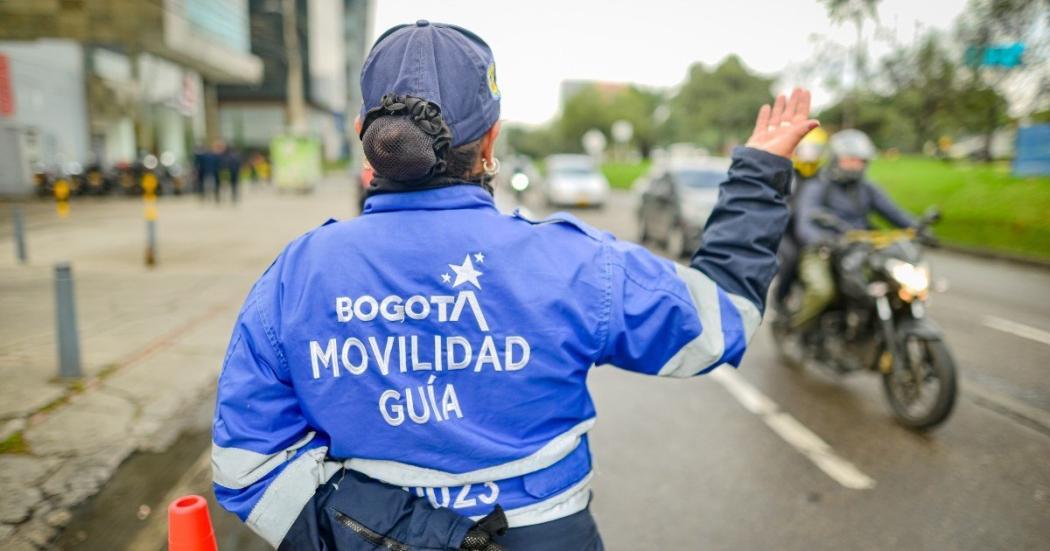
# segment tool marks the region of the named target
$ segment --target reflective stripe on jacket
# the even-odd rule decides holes
[[[214,490],[220,502],[276,547],[316,489],[343,466],[398,486],[469,517],[486,514],[497,502],[505,508],[511,527],[531,525],[569,516],[587,507],[592,466],[586,435],[596,416],[585,378],[594,365],[610,364],[644,374],[684,377],[705,373],[722,364],[737,366],[760,321],[769,282],[776,270],[775,252],[789,215],[783,201],[792,166],[787,159],[739,147],[704,234],[704,245],[685,268],[561,213],[541,222],[500,214],[483,188],[467,185],[370,197],[360,218],[319,227],[291,243],[252,288],[236,323],[219,382],[213,437]]]

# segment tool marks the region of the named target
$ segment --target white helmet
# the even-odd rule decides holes
[[[847,129],[838,132],[831,136],[828,143],[828,147],[830,154],[830,161],[827,167],[831,181],[842,183],[847,183],[860,180],[864,175],[866,169],[856,170],[845,170],[840,167],[838,162],[840,158],[848,157],[862,159],[867,163],[876,157],[876,148],[868,136],[862,131],[855,129]]]

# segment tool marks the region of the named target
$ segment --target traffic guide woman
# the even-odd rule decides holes
[[[791,178],[791,154],[799,139],[819,123],[809,118],[809,94],[803,89],[760,109],[752,137],[737,150],[698,250],[688,266],[677,265],[561,213],[542,221],[500,214],[494,206],[490,181],[499,167],[492,148],[499,132],[500,94],[492,52],[479,36],[456,26],[421,21],[387,30],[372,48],[362,71],[363,110],[358,123],[364,151],[375,174],[361,217],[326,224],[291,242],[251,289],[235,326],[219,383],[213,434],[214,488],[218,501],[274,546],[298,549],[602,549],[602,543],[589,509],[592,463],[587,434],[595,422],[595,409],[585,381],[591,367],[606,364],[656,376],[691,377],[726,364],[737,367],[760,321],[769,282],[776,271],[775,252],[788,219],[785,199]]]

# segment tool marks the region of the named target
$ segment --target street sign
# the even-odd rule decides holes
[[[604,134],[599,129],[589,129],[582,137],[581,142],[585,151],[592,156],[597,156],[603,153],[607,144]]]
[[[0,116],[7,117],[12,117],[14,114],[14,98],[11,83],[11,79],[8,58],[4,55],[0,53]]]
[[[617,120],[612,125],[611,132],[616,142],[622,144],[629,142],[633,134],[633,126],[629,121],[623,120]]]
[[[978,47],[972,46],[965,49],[964,60],[967,66],[983,66],[1007,68],[1015,68],[1022,64],[1025,47],[1023,43],[1018,42],[1014,44]]]

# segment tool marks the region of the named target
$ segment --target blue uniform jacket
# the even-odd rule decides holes
[[[499,502],[513,528],[566,517],[587,507],[592,466],[586,435],[596,419],[585,381],[592,366],[606,364],[650,375],[685,377],[705,373],[722,364],[737,366],[760,321],[768,285],[776,270],[775,252],[788,218],[784,198],[792,170],[789,160],[749,148],[738,148],[691,267],[678,265],[561,213],[540,222],[499,214],[488,192],[471,185],[372,196],[361,217],[320,227],[293,241],[254,285],[237,320],[219,381],[213,436],[214,489],[219,502],[276,547],[313,493],[343,467],[394,485],[469,517],[483,515]]]

